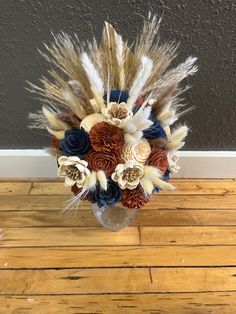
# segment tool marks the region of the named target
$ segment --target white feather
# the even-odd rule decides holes
[[[94,171],[90,173],[90,174],[87,178],[84,184],[83,188],[80,193],[77,194],[70,198],[66,203],[63,209],[62,208],[62,213],[66,213],[68,214],[73,211],[77,211],[79,207],[81,200],[88,194],[90,190],[94,189],[96,187],[97,179],[96,181],[97,173]]]
[[[178,128],[172,132],[168,138],[168,141],[181,141],[187,136],[188,132],[188,127],[186,126],[182,126]]]
[[[132,108],[135,102],[138,98],[146,82],[150,76],[153,65],[153,61],[149,58],[145,56],[142,56],[141,61],[141,63],[139,69],[136,74],[136,76],[131,87],[129,91],[129,97],[127,103],[131,108]]]
[[[143,134],[143,132],[142,131],[150,127],[153,123],[149,118],[151,109],[151,107],[146,107],[142,105],[135,115],[129,119],[127,123],[124,127],[125,137],[125,142],[132,145],[136,144],[141,138]]]
[[[88,190],[92,189],[96,184],[97,180],[96,179],[97,176],[95,171],[94,171],[92,172],[91,172],[89,176],[87,178],[84,185],[82,190],[81,192],[82,194]]]
[[[145,193],[148,194],[152,194],[153,190],[154,190],[154,186],[151,180],[150,180],[146,177],[142,177],[140,181],[141,185],[144,190]]]
[[[83,52],[81,55],[81,59],[82,65],[87,75],[90,82],[91,86],[95,92],[96,91],[99,95],[101,97],[103,97],[104,93],[104,89],[103,82],[98,72],[95,67],[90,58],[86,52]]]
[[[175,122],[177,121],[178,117],[178,115],[177,115],[175,110],[171,110],[171,111],[166,112],[162,114],[162,115],[158,117],[159,122],[160,121],[163,128],[169,127],[171,125]]]
[[[148,177],[149,179],[153,181],[154,179],[158,177],[158,178],[162,176],[162,174],[160,170],[155,167],[151,166],[144,166],[144,175]]]
[[[116,41],[116,54],[117,60],[119,65],[121,65],[123,61],[123,45],[124,47],[123,43],[122,36],[117,34],[117,32],[115,37]]]
[[[182,126],[177,129],[171,134],[168,137],[167,146],[167,150],[170,151],[177,150],[183,147],[185,143],[183,140],[187,135],[189,130],[187,126]]]
[[[153,185],[158,187],[162,189],[174,190],[175,188],[174,186],[169,183],[166,182],[160,179],[161,175],[162,177],[162,172],[158,169],[154,167],[150,166],[144,166],[144,180],[150,180]]]
[[[119,86],[121,90],[123,90],[125,86],[125,75],[123,63],[124,55],[124,44],[121,36],[116,33],[115,33],[116,51],[116,56],[119,67]]]
[[[103,190],[107,190],[107,178],[104,172],[104,171],[101,170],[97,172],[97,180],[99,181],[100,185]]]

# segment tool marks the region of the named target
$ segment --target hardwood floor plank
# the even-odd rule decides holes
[[[152,282],[158,291],[169,292],[193,292],[216,291],[222,291],[227,290],[236,291],[236,268],[232,267],[222,268],[216,268],[212,267],[212,268],[154,268],[151,269],[152,278]]]
[[[33,182],[33,183],[30,195],[31,194],[32,195],[72,195],[72,194],[69,187],[65,187],[64,182]]]
[[[0,180],[0,195],[27,195],[31,192],[30,191],[32,184],[31,182],[1,182]]]
[[[165,195],[161,193],[152,196],[150,202],[143,208],[150,209],[214,209],[236,209],[236,199],[235,195],[191,195],[191,197],[184,195]],[[68,200],[68,196],[57,196],[53,195],[49,196],[45,195],[39,196],[40,195],[18,196],[13,197],[6,195],[0,196],[0,210],[50,210],[48,209],[58,210],[62,209],[64,204]],[[80,210],[87,210],[91,205],[87,202],[81,202]]]
[[[149,273],[148,269],[112,268],[114,269],[78,269],[56,270],[1,270],[0,275],[1,279],[0,284],[0,294],[60,294],[64,293],[68,294],[85,293],[83,294],[94,293],[130,292],[149,291],[151,290]]]
[[[91,269],[29,270],[0,270],[1,281],[0,282],[0,294],[62,294],[66,292],[66,294],[110,293],[121,293],[168,292],[203,292],[236,291],[236,267],[228,267],[226,268],[152,268],[151,270],[147,268],[131,268]]]
[[[148,245],[236,245],[236,227],[212,226],[205,226],[201,227],[195,226],[193,227],[186,226],[182,227],[140,227],[141,244]]]
[[[205,314],[209,313],[220,314],[231,314],[235,313],[236,303],[236,292],[230,292],[224,293],[215,292],[211,293],[185,293],[162,295],[164,294],[154,294],[150,295],[146,294],[96,295],[70,295],[48,296],[0,296],[0,313],[15,313],[19,314],[32,313],[47,313],[54,314],[63,313],[74,314],[78,313],[97,314],[108,314],[112,313],[117,314],[133,314],[146,313],[155,314],[164,313],[168,314],[172,313],[179,314]]]
[[[205,225],[212,226],[210,225],[219,226],[236,225],[236,210],[171,210],[147,209],[145,208],[140,211],[135,219],[130,226],[201,226]],[[91,210],[78,210],[76,215],[61,215],[59,211],[51,210],[39,210],[13,211],[15,210],[6,211],[2,210],[0,213],[0,217],[1,227],[56,227],[63,226],[61,227],[71,226],[86,227],[88,226],[95,227],[100,225],[95,218]]]
[[[26,248],[22,247],[6,248],[0,248],[0,269],[15,268],[13,269],[26,268],[65,268],[88,267],[115,267],[162,266],[176,266],[180,267],[187,266],[236,266],[236,246],[122,246],[99,246],[95,247],[87,246],[79,247],[35,247]]]
[[[69,227],[56,227],[54,228],[47,227],[43,228],[11,228],[5,229],[2,240],[0,243],[0,247],[3,246],[19,247],[20,246],[58,246],[89,245],[136,245],[140,243],[139,237],[139,233],[138,228],[134,227],[126,228],[116,233],[108,231],[104,228],[92,227],[85,228]]]
[[[236,194],[236,180],[232,179],[222,180],[211,180],[189,179],[170,179],[171,183],[176,187],[176,191],[165,191],[167,190],[162,191],[162,194],[171,194],[171,195],[175,194],[177,195],[182,194],[186,195],[191,194]],[[70,189],[67,187],[65,187],[63,182],[34,182],[31,191],[31,195],[71,195]]]
[[[219,226],[236,225],[236,210],[222,210],[220,209],[211,210],[186,209],[183,210],[179,209],[175,210],[155,209],[147,209],[143,208],[138,214],[133,224],[135,226],[202,226],[206,225],[210,226],[212,225]]]

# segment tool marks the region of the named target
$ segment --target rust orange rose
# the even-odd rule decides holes
[[[87,154],[86,159],[88,163],[88,168],[91,170],[97,171],[102,170],[105,172],[106,176],[110,176],[114,171],[118,163],[123,163],[123,161],[121,158],[119,153],[115,151],[109,152],[97,152],[93,150],[92,150]]]
[[[167,155],[165,151],[160,148],[157,148],[153,149],[147,161],[147,165],[153,166],[157,168],[163,172],[164,174],[167,169],[168,165]]]
[[[121,129],[113,125],[110,125],[105,122],[100,122],[91,128],[91,130],[89,133],[89,138],[92,146],[95,151],[100,152],[105,152],[118,151],[120,152],[124,142],[124,137],[123,133]]]
[[[122,199],[122,205],[128,208],[138,208],[136,209],[143,207],[145,203],[149,202],[149,198],[144,194],[143,190],[140,185],[133,190],[131,190],[127,189],[123,190]]]

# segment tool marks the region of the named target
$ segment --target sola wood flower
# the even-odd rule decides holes
[[[134,145],[126,144],[123,146],[122,153],[122,159],[126,162],[130,160],[134,160],[138,162],[139,163],[144,164],[148,158],[150,154],[151,150],[151,147],[147,139],[141,139],[138,143]]]
[[[118,164],[116,167],[115,171],[111,176],[114,181],[118,183],[121,189],[131,189],[129,190],[135,189],[138,185],[144,173],[143,165],[139,164],[132,160],[131,160],[123,164]]]
[[[60,143],[61,150],[63,151],[64,155],[73,156],[83,157],[90,149],[91,148],[88,135],[86,131],[82,128],[76,128],[78,129],[73,129],[65,131],[65,137]]]
[[[179,159],[177,155],[176,156],[173,152],[169,152],[171,153],[168,153],[167,157],[168,163],[168,170],[172,173],[176,173],[178,172],[180,168],[181,167],[177,165],[178,158]]]
[[[94,114],[89,115],[84,118],[81,122],[80,126],[86,130],[88,132],[90,132],[91,128],[98,123],[104,121],[105,119],[105,118],[102,114],[98,113],[94,113]]]
[[[120,154],[115,151],[107,152],[98,152],[93,150],[89,150],[91,151],[87,154],[86,159],[88,163],[88,167],[93,170],[96,171],[102,170],[107,175],[105,176],[110,176],[114,171],[117,165],[123,161],[120,156]]]
[[[74,156],[69,157],[65,156],[62,156],[58,158],[59,169],[58,167],[58,176],[63,177],[65,177],[65,185],[68,186],[73,186],[76,184],[78,188],[82,188],[87,178],[90,174],[90,172],[86,165],[88,165],[86,161],[82,160],[78,157]]]
[[[149,200],[148,196],[145,195],[142,188],[141,189],[140,185],[135,188],[136,189],[131,190],[127,189],[124,190],[122,196],[122,205],[128,208],[138,208],[136,209],[143,207],[145,203],[147,203]]]
[[[165,151],[160,148],[157,148],[153,149],[147,161],[147,164],[151,166],[153,166],[157,168],[163,173],[167,170],[168,163],[167,159],[167,155]]]
[[[113,151],[121,151],[124,141],[124,137],[123,133],[121,129],[113,125],[110,125],[104,122],[100,122],[93,126],[89,134],[89,138],[92,146],[95,151],[108,152],[115,150]]]
[[[107,123],[114,125],[121,128],[125,125],[132,116],[133,114],[128,105],[124,102],[119,103],[115,102],[110,102],[107,106],[107,107],[102,110],[102,112],[104,116],[107,120]]]

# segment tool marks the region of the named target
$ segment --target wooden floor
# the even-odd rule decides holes
[[[174,192],[159,194],[139,213],[132,226],[117,233],[110,232],[99,226],[86,203],[82,205],[76,216],[64,217],[57,213],[70,193],[61,182],[0,182],[0,225],[1,229],[0,252],[0,314],[43,313],[47,314],[58,313],[114,313],[126,314],[134,313],[167,314],[236,313],[236,180],[172,180],[178,189]]]

